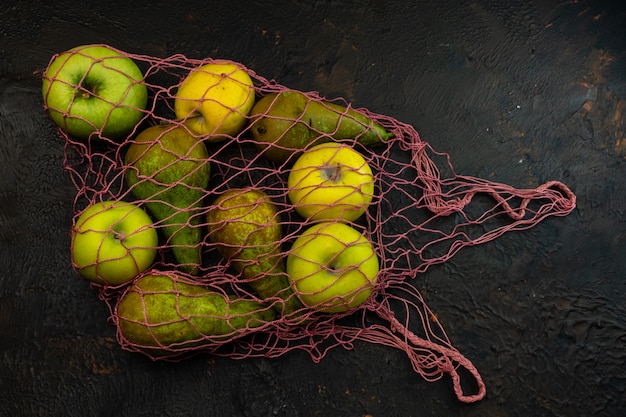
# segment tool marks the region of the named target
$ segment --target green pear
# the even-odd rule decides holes
[[[115,308],[116,325],[127,343],[147,353],[160,356],[183,351],[191,347],[210,346],[244,334],[249,329],[261,326],[276,319],[276,312],[264,304],[251,300],[237,299],[198,284],[187,283],[175,274],[166,274],[151,273],[136,280],[123,294]]]
[[[155,224],[163,233],[181,270],[188,273],[197,274],[201,265],[201,248],[202,234],[198,212],[202,209],[203,200],[210,178],[210,165],[207,148],[201,140],[191,135],[184,127],[175,125],[155,125],[143,130],[131,144],[125,156],[126,169],[125,174],[126,182],[135,197],[143,201],[149,212],[155,219]]]
[[[385,142],[394,135],[383,127],[364,115],[352,109],[328,101],[311,99],[302,93],[295,91],[286,91],[278,93],[269,93],[256,102],[251,112],[251,125],[250,129],[252,136],[257,142],[258,149],[269,159],[277,163],[283,163],[293,156],[301,153],[306,147],[333,140],[353,139],[366,146],[372,147]]]
[[[289,315],[303,308],[301,303],[294,294],[285,271],[284,258],[281,247],[282,233],[279,213],[276,206],[265,192],[254,188],[230,189],[219,196],[207,213],[208,238],[215,244],[219,253],[227,259],[234,270],[238,272],[256,293],[264,300],[279,296],[284,302],[274,304],[275,308],[284,316]]]

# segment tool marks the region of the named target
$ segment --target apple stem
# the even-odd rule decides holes
[[[95,96],[97,87],[89,81],[85,79],[81,82],[79,90],[78,96],[86,99],[92,96]]]
[[[337,275],[341,274],[344,269],[341,265],[341,264],[336,261],[336,260],[334,260],[328,264],[328,271],[331,273],[335,275]]]

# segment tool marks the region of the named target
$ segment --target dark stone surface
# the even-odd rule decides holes
[[[66,1],[5,3],[0,12],[0,246],[0,414],[8,416],[208,416],[621,416],[626,414],[626,286],[626,55],[625,6],[610,1],[361,1],[183,2],[153,2],[148,6],[114,0],[98,5]],[[63,168],[63,144],[41,107],[41,73],[54,53],[85,43],[106,43],[130,52],[162,57],[180,53],[192,58],[219,57],[240,61],[261,75],[296,89],[316,90],[329,97],[342,96],[356,104],[412,124],[435,149],[449,153],[456,171],[524,188],[555,180],[563,181],[578,195],[578,208],[567,218],[551,218],[530,230],[508,234],[491,243],[463,250],[448,262],[414,279],[454,344],[478,368],[487,386],[487,398],[470,406],[457,402],[448,378],[430,384],[413,372],[404,353],[382,346],[357,342],[353,351],[334,349],[317,365],[305,353],[291,353],[279,358],[235,360],[201,355],[179,363],[157,363],[118,348],[106,307],[71,268],[68,250],[74,188]]]

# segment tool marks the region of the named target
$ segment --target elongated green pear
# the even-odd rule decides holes
[[[155,224],[163,233],[181,270],[196,275],[201,264],[201,248],[202,232],[199,226],[200,219],[197,214],[202,207],[204,194],[208,185],[210,174],[210,165],[207,148],[202,141],[190,135],[184,127],[173,125],[156,125],[143,130],[131,144],[125,156],[126,169],[125,174],[126,182],[135,197],[145,202],[146,207],[155,220]]]
[[[299,154],[305,147],[333,140],[348,139],[355,139],[360,143],[366,146],[375,146],[389,140],[393,135],[383,127],[364,115],[356,111],[337,104],[326,101],[314,100],[297,91],[284,91],[286,92],[268,94],[256,102],[251,112],[251,125],[250,130],[253,138],[258,142],[257,147],[268,158],[277,163],[283,163],[293,156]]]
[[[184,280],[172,273],[151,273],[136,280],[124,293],[116,305],[115,314],[117,325],[126,342],[143,351],[159,356],[175,353],[177,349],[209,345],[242,335],[249,329],[261,326],[275,319],[276,312],[264,304],[252,300],[238,299]]]
[[[231,189],[220,195],[207,213],[209,239],[216,244],[217,249],[243,277],[250,286],[261,298],[266,299],[279,296],[285,303],[275,303],[275,308],[285,316],[304,308],[294,294],[285,271],[284,256],[281,249],[282,233],[278,210],[267,194],[256,188],[245,189]]]

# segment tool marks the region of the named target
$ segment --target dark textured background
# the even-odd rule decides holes
[[[626,14],[622,1],[400,1],[252,1],[154,2],[148,7],[131,1],[85,2],[4,1],[0,13],[0,416],[378,416],[626,416],[626,284]],[[292,353],[276,359],[232,360],[201,355],[180,363],[153,363],[142,356],[119,349],[112,326],[105,321],[108,312],[93,290],[71,270],[68,248],[74,188],[63,168],[63,145],[42,108],[39,77],[53,54],[85,43],[107,43],[129,52],[165,57],[179,52],[191,58],[220,57],[239,61],[260,74],[295,89],[316,90],[328,97],[342,96],[356,104],[412,124],[435,149],[449,153],[456,171],[524,188],[552,180],[564,181],[578,196],[578,208],[567,218],[551,218],[529,231],[511,233],[491,243],[463,250],[446,264],[432,268],[414,280],[456,347],[476,365],[487,386],[487,398],[470,406],[456,401],[449,378],[429,384],[412,371],[404,353],[382,346],[357,342],[354,350],[335,349],[317,365],[305,353]]]

